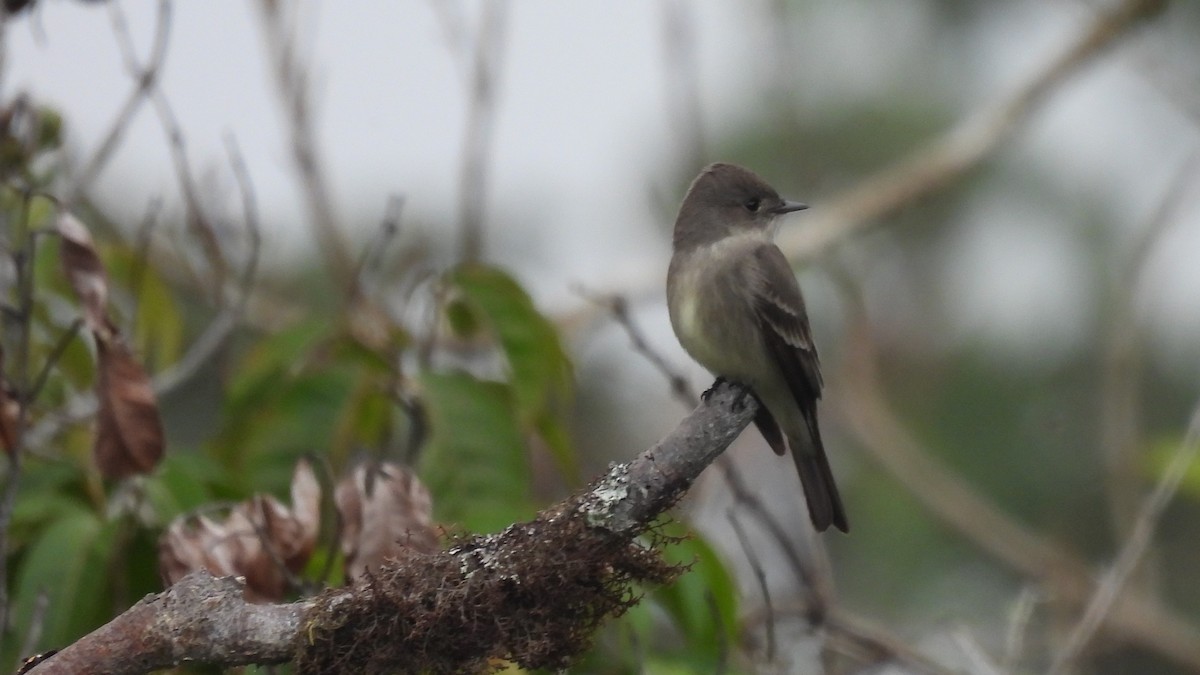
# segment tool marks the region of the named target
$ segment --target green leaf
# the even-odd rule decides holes
[[[14,595],[14,613],[17,630],[22,634],[30,628],[25,622],[32,616],[39,596],[45,592],[48,602],[39,649],[67,644],[103,622],[109,613],[109,560],[112,550],[114,524],[106,524],[93,512],[80,508],[64,514],[47,527],[32,545],[19,568]]]
[[[146,477],[144,484],[145,494],[160,522],[166,523],[176,516],[211,502],[215,499],[214,488],[224,482],[224,475],[220,466],[210,458],[198,452],[168,452],[155,472]]]
[[[456,524],[477,532],[491,532],[532,516],[535,511],[529,494],[530,474],[526,448],[521,434],[513,389],[502,383],[482,381],[464,373],[426,373],[421,378],[431,429],[430,444],[420,460],[421,476],[433,494],[436,514],[441,521]]]
[[[1162,476],[1181,449],[1181,444],[1187,441],[1184,437],[1176,435],[1157,439],[1146,454],[1145,469],[1148,479],[1156,482],[1161,480]],[[1200,457],[1192,460],[1185,472],[1179,488],[1180,493],[1193,500],[1200,500]]]
[[[669,562],[693,565],[673,584],[655,590],[652,597],[656,603],[666,611],[686,640],[691,654],[705,653],[714,660],[720,657],[722,646],[726,652],[737,641],[737,590],[730,573],[715,551],[698,535],[693,534],[678,544],[669,547],[665,557]],[[667,531],[679,526],[672,524]]]
[[[579,468],[569,437],[561,421],[562,412],[571,394],[572,368],[555,326],[537,310],[529,296],[514,279],[501,270],[477,264],[466,264],[451,272],[449,279],[464,295],[448,304],[447,315],[453,329],[460,334],[471,336],[478,332],[480,320],[494,333],[508,362],[522,426],[527,432],[540,434],[569,482],[579,482]]]
[[[562,399],[569,397],[572,372],[569,360],[553,324],[538,312],[531,299],[514,279],[501,270],[477,264],[466,264],[451,272],[450,279],[484,318],[495,334],[507,358],[511,371],[512,381],[523,418],[527,424]]]

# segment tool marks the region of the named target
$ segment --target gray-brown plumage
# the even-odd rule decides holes
[[[674,227],[673,252],[667,279],[668,307],[673,328],[684,349],[713,374],[748,386],[761,404],[755,423],[773,450],[782,456],[786,437],[801,481],[813,526],[821,532],[833,525],[845,533],[849,526],[819,434],[816,407],[823,383],[801,292],[786,258],[772,240],[772,223],[778,215],[806,208],[803,204],[782,199],[765,181],[747,169],[729,164],[712,164],[695,179],[683,201]]]

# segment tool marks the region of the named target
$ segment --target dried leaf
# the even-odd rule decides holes
[[[335,494],[335,501],[341,520],[341,548],[346,560],[345,565],[347,580],[355,581],[376,570],[384,560],[395,555],[405,547],[428,553],[438,551],[438,537],[432,523],[432,500],[429,492],[410,469],[393,463],[362,462],[338,484]]]
[[[96,334],[99,377],[96,390],[99,401],[98,421],[93,451],[95,461],[102,475],[111,480],[151,472],[163,456],[164,434],[155,395],[148,376],[116,334]]]
[[[85,225],[67,211],[63,211],[58,218],[56,229],[60,236],[60,260],[71,286],[83,308],[86,325],[95,333],[107,333],[111,323],[107,316],[108,278],[104,266],[96,250],[94,242]]]
[[[193,571],[203,568],[216,576],[242,576],[246,582],[245,598],[252,602],[268,602],[282,600],[288,589],[291,576],[303,569],[315,547],[319,526],[320,486],[309,462],[302,460],[296,465],[292,486],[293,508],[289,509],[273,496],[259,494],[233,507],[225,519],[219,522],[203,516],[181,516],[174,521],[159,540],[159,572],[168,586]]]

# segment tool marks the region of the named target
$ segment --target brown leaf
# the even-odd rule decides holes
[[[85,225],[64,209],[56,222],[56,229],[60,236],[60,260],[71,286],[82,306],[86,324],[94,333],[106,333],[110,326],[107,311],[108,287],[108,277],[91,236]]]
[[[409,548],[429,554],[439,549],[437,533],[432,523],[432,501],[429,492],[411,470],[394,463],[362,462],[338,483],[335,493],[335,501],[341,520],[340,546],[344,555],[347,581],[355,581],[376,570],[385,559],[395,556],[402,548]]]
[[[96,339],[99,374],[97,388],[99,402],[98,421],[93,451],[94,459],[102,475],[111,479],[118,479],[137,474],[150,473],[163,455],[164,435],[155,395],[148,376],[116,333],[102,334],[96,333]]]
[[[160,574],[168,586],[193,571],[203,568],[216,576],[240,576],[246,579],[246,600],[253,602],[268,602],[282,600],[288,589],[291,576],[303,569],[315,547],[319,526],[320,486],[309,462],[303,459],[296,465],[292,486],[293,509],[288,508],[272,496],[259,494],[233,507],[223,521],[215,521],[203,516],[179,516],[164,532],[159,543]]]

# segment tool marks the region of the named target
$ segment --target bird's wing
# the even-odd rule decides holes
[[[772,244],[764,244],[753,251],[751,263],[745,268],[754,300],[755,317],[759,323],[767,352],[775,362],[787,382],[790,391],[808,421],[814,440],[819,438],[815,417],[815,406],[823,384],[817,355],[799,286],[788,262],[778,247]]]

